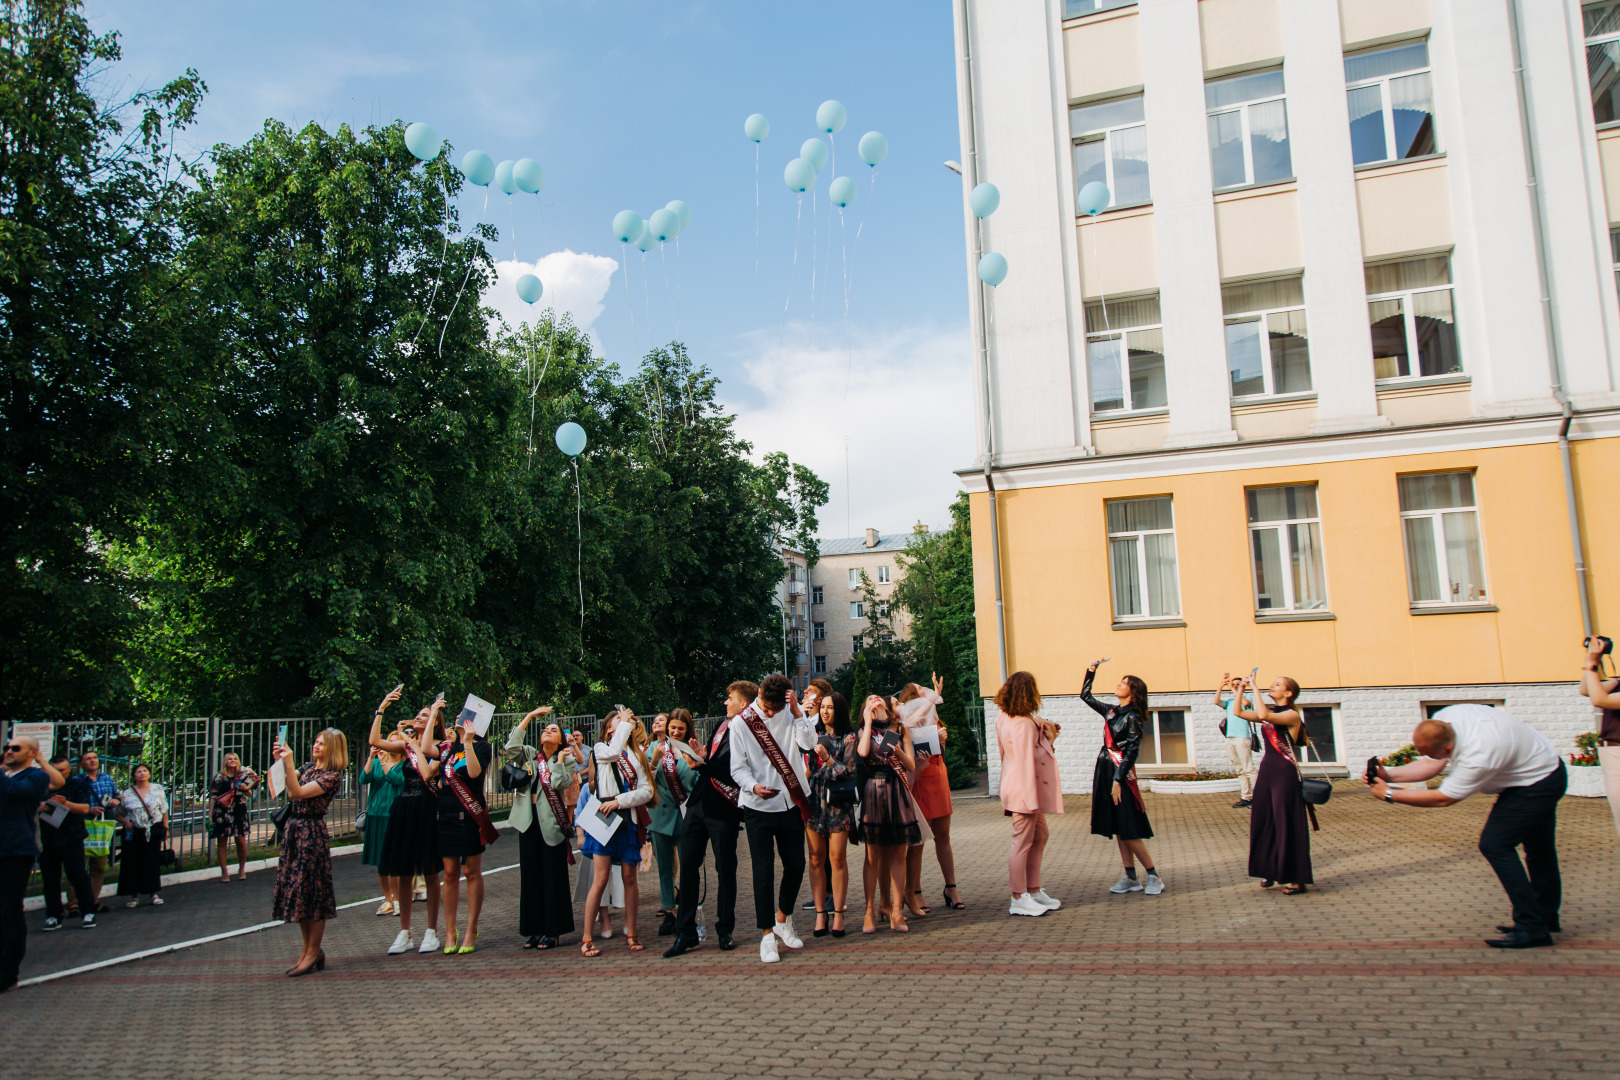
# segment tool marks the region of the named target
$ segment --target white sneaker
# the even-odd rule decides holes
[[[1008,915],[1037,917],[1045,915],[1049,909],[1038,902],[1027,892],[1011,899]]]
[[[1056,910],[1062,907],[1062,902],[1048,895],[1043,888],[1039,891],[1029,894],[1032,899],[1037,903],[1050,910]]]
[[[427,954],[436,952],[440,949],[441,945],[440,941],[434,929],[429,928],[425,933],[422,943],[418,951],[422,954]]]
[[[762,962],[768,964],[777,963],[779,959],[775,932],[764,936],[761,941],[760,956]]]
[[[399,955],[407,952],[412,948],[412,943],[410,931],[401,929],[398,933],[393,943],[387,950],[387,955]]]
[[[1123,875],[1110,889],[1110,893],[1121,894],[1143,890],[1144,886],[1136,880],[1127,875]]]
[[[1148,874],[1146,878],[1145,891],[1147,895],[1158,895],[1164,891],[1164,884],[1158,875],[1154,874]]]
[[[776,922],[773,931],[773,935],[781,940],[788,948],[797,950],[803,948],[804,942],[794,931],[792,924],[791,917],[786,920]]]
[[[392,901],[384,900],[375,913],[378,916],[383,916],[395,914]]]
[[[413,896],[413,900],[416,902],[424,902],[426,899],[426,892],[425,888],[421,888],[414,891]]]

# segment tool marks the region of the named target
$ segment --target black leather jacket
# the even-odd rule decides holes
[[[1144,717],[1135,703],[1125,706],[1105,704],[1091,694],[1095,671],[1087,671],[1081,691],[1081,699],[1102,716],[1112,735],[1114,747],[1123,757],[1114,767],[1113,782],[1124,784],[1139,755],[1143,731]],[[1099,752],[1099,760],[1109,757],[1106,739]]]

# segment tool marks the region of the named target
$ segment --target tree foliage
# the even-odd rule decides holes
[[[944,672],[948,687],[958,688],[964,701],[977,697],[980,691],[973,583],[973,560],[968,496],[964,491],[951,503],[952,526],[941,532],[916,534],[905,550],[895,555],[902,574],[890,597],[893,605],[910,613],[912,640],[932,643],[936,632],[944,631],[956,662],[954,671]]]

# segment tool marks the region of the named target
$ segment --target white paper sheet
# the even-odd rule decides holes
[[[50,802],[38,812],[38,819],[41,824],[50,826],[54,828],[60,828],[70,812],[64,804]]]
[[[278,759],[272,766],[268,772],[266,779],[272,797],[279,798],[286,789],[286,779],[284,767]]]
[[[604,816],[600,811],[601,803],[593,793],[577,816],[576,823],[600,844],[606,845],[622,823],[622,819],[616,814]]]
[[[495,705],[474,695],[469,694],[462,710],[458,717],[456,727],[470,725],[479,736],[485,736],[491,723]]]
[[[935,756],[941,756],[941,748],[939,738],[939,728],[935,725],[922,726],[910,730],[914,749],[922,749]]]

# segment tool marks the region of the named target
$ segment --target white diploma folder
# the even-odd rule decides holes
[[[623,822],[617,814],[603,815],[601,811],[601,803],[593,793],[577,816],[576,823],[582,828],[599,844],[606,845]]]

